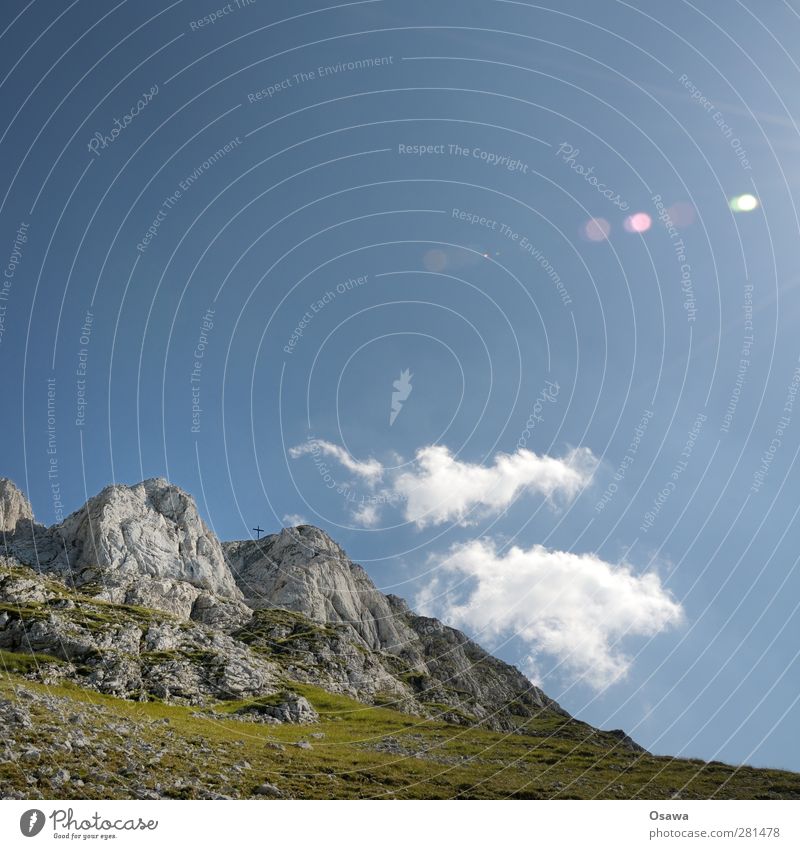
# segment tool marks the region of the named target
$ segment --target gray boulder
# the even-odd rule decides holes
[[[236,712],[240,715],[249,715],[257,718],[264,717],[284,723],[292,723],[297,724],[319,722],[319,715],[304,697],[292,692],[282,692],[276,696],[253,703],[242,708]]]

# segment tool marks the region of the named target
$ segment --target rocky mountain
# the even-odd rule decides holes
[[[262,539],[223,543],[223,549],[248,605],[254,609],[281,607],[301,613],[314,621],[348,625],[369,649],[399,648],[412,636],[403,622],[397,621],[388,597],[378,591],[364,570],[350,561],[340,546],[318,528],[302,525]]]
[[[520,718],[542,709],[561,712],[561,708],[514,668],[491,656],[460,632],[434,619],[414,615],[402,599],[379,592],[363,569],[349,560],[344,551],[324,532],[307,524],[255,541],[223,543],[223,547],[238,584],[255,616],[239,635],[258,644],[258,623],[272,620],[275,607],[294,612],[317,625],[317,630],[305,636],[295,661],[309,666],[309,673],[294,671],[306,681],[324,681],[326,686],[360,699],[398,702],[408,709],[433,706],[453,721],[482,720],[492,727],[515,728]],[[270,632],[267,642],[274,640],[275,632]]]
[[[26,497],[10,480],[0,479],[0,778],[0,799],[219,798],[800,798],[800,776],[792,773],[649,755],[621,731],[601,731],[572,718],[514,668],[488,654],[466,636],[436,620],[415,615],[401,598],[380,593],[364,570],[321,530],[304,524],[258,540],[220,543],[203,523],[190,496],[158,477],[133,486],[109,486],[57,526],[38,525]]]
[[[262,720],[277,721],[311,715],[292,689],[293,683],[313,684],[368,704],[390,705],[410,714],[437,717],[453,723],[516,731],[542,712],[565,716],[561,708],[514,668],[491,656],[461,633],[436,620],[415,615],[401,599],[381,593],[367,576],[325,532],[305,524],[262,539],[221,543],[203,522],[191,496],[160,477],[131,486],[110,485],[55,527],[37,525],[25,495],[7,478],[0,481],[5,558],[0,563],[0,650],[51,657],[36,674],[49,681],[68,679],[103,692],[137,700],[155,698],[199,705],[215,700],[268,697],[257,711]]]
[[[25,498],[10,480],[0,480],[0,502],[9,504],[9,519],[17,518],[12,531],[6,530],[6,552],[21,562],[66,579],[73,587],[90,589],[92,594],[115,602],[145,606],[170,612],[184,619],[195,619],[213,624],[223,617],[240,623],[249,617],[218,540],[202,521],[191,496],[159,477],[132,486],[110,485],[59,524],[49,528],[36,524]]]

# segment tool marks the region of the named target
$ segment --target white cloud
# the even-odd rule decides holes
[[[283,516],[282,520],[284,527],[293,527],[301,525],[309,524],[307,518],[300,514],[287,514]]]
[[[418,450],[412,469],[399,475],[393,482],[394,493],[405,502],[405,518],[421,527],[450,521],[462,525],[472,524],[483,515],[498,514],[504,510],[523,492],[540,493],[550,498],[558,494],[570,500],[588,483],[597,465],[597,460],[588,448],[575,449],[562,458],[540,456],[526,449],[519,449],[513,454],[496,454],[491,467],[460,461],[444,446],[429,446]]]
[[[360,505],[352,511],[352,520],[364,527],[374,527],[380,522],[380,510],[378,505],[373,503],[365,503]]]
[[[313,439],[289,449],[290,456],[295,459],[301,456],[309,454],[317,456],[322,455],[332,458],[350,472],[372,483],[379,481],[383,473],[383,467],[379,461],[371,458],[366,461],[359,461],[355,459],[342,447],[325,440]]]
[[[683,621],[683,610],[653,572],[636,576],[628,564],[609,564],[593,554],[579,554],[550,550],[538,545],[526,550],[515,546],[500,555],[491,541],[480,540],[453,547],[440,566],[440,573],[416,600],[419,607],[455,626],[494,638],[516,636],[528,644],[532,671],[541,666],[539,653],[551,655],[567,670],[595,688],[603,688],[626,675],[631,662],[619,643],[626,636],[652,636]]]
[[[385,504],[404,504],[404,518],[421,528],[450,522],[463,526],[474,524],[482,517],[503,513],[522,493],[537,493],[555,501],[557,495],[569,501],[590,481],[598,462],[589,448],[574,449],[561,458],[540,456],[522,447],[513,454],[497,453],[489,466],[462,461],[453,456],[447,446],[427,446],[418,450],[412,463],[402,472],[388,473],[378,460],[357,461],[341,447],[324,440],[311,440],[288,450],[293,459],[308,454],[328,456],[373,486],[386,475],[389,479],[381,500]],[[380,508],[376,503],[355,511],[354,519],[368,526],[375,526],[380,521]]]

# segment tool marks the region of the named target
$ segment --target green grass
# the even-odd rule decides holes
[[[0,673],[10,674],[14,673],[21,674],[25,674],[37,671],[42,666],[48,664],[64,664],[63,660],[49,655],[37,653],[18,653],[0,649]]]
[[[93,798],[93,758],[80,751],[62,752],[58,747],[76,714],[87,718],[84,727],[92,736],[92,751],[103,749],[102,764],[111,773],[133,766],[136,782],[180,798],[197,797],[197,788],[180,784],[195,778],[206,791],[250,797],[259,784],[270,780],[291,796],[313,798],[669,798],[678,793],[685,798],[800,798],[800,775],[776,770],[761,770],[635,753],[612,736],[578,721],[545,711],[534,718],[518,717],[525,734],[505,734],[483,729],[462,712],[462,726],[394,711],[397,696],[384,692],[373,707],[307,684],[284,680],[283,687],[306,697],[319,714],[321,722],[305,726],[263,724],[240,719],[243,711],[280,700],[278,696],[217,703],[202,709],[166,704],[153,698],[140,702],[121,700],[70,684],[50,686],[26,678],[46,665],[64,663],[53,657],[0,650],[0,697],[18,701],[32,714],[32,728],[3,730],[12,747],[54,747],[51,761],[86,782],[84,787],[45,788],[49,798]],[[339,637],[338,631],[282,609],[259,610],[252,625],[236,636],[264,654],[302,653],[305,643]],[[59,608],[59,615],[91,629],[134,620],[144,631],[154,619],[177,622],[171,615],[129,605],[119,605],[75,592],[48,578],[41,585],[61,598],[75,601],[74,609]],[[0,793],[30,793],[25,770],[11,761],[0,761]],[[149,652],[141,659],[155,663],[186,657],[200,663],[214,663],[216,654],[209,652]],[[48,617],[54,600],[21,606],[0,605],[10,617]],[[130,798],[133,779],[118,777],[106,784],[102,797]],[[134,737],[160,756],[138,756],[136,748],[121,742],[117,727],[128,723]],[[410,685],[423,691],[427,680],[397,661],[397,673]],[[20,687],[57,699],[55,705],[19,698]],[[30,570],[1,565],[0,573],[31,578]],[[452,706],[430,703],[433,714],[458,715]],[[310,750],[292,745],[309,739]]]
[[[678,791],[686,798],[773,798],[789,796],[800,799],[800,775],[772,770],[739,769],[716,763],[637,755],[581,723],[548,714],[529,722],[533,736],[510,735],[417,718],[383,707],[370,707],[309,685],[290,683],[293,690],[305,696],[320,714],[321,722],[308,726],[266,725],[230,719],[230,715],[261,700],[218,703],[210,717],[197,717],[195,709],[154,701],[143,703],[125,701],[72,686],[48,687],[19,679],[6,665],[6,675],[0,678],[0,695],[13,699],[16,684],[69,701],[67,711],[91,714],[99,739],[108,749],[108,767],[121,766],[129,755],[112,751],[115,734],[104,727],[127,720],[146,724],[136,735],[167,752],[157,764],[141,763],[135,780],[150,785],[161,784],[171,796],[191,797],[196,791],[175,786],[177,778],[200,776],[204,786],[216,792],[250,796],[261,782],[271,781],[293,796],[311,798],[631,798],[668,798]],[[0,767],[0,788],[24,789],[24,776],[7,765]],[[391,737],[406,750],[421,751],[421,757],[391,754],[373,748]],[[88,770],[66,753],[63,764],[76,776]],[[90,773],[85,791],[67,788],[59,792],[66,798],[90,796]],[[186,758],[185,748],[203,745],[211,750],[200,758]],[[123,799],[130,793],[128,781],[108,790],[109,794]],[[42,745],[49,732],[37,727],[35,737]],[[311,741],[311,750],[291,745],[305,738]],[[239,773],[233,765],[244,761],[250,766]],[[320,740],[308,737],[318,731],[325,735]],[[45,729],[53,716],[41,716]],[[22,665],[26,656],[12,655]],[[281,744],[283,749],[269,747],[266,743]]]
[[[459,717],[465,723],[473,724],[476,718],[470,715],[456,707],[441,703],[431,702],[424,702],[423,705],[435,715],[451,715]]]
[[[266,654],[283,654],[298,650],[302,653],[306,646],[317,640],[335,638],[340,634],[335,628],[313,622],[301,614],[278,608],[269,608],[256,611],[251,622],[234,634],[237,639]]]
[[[24,619],[28,620],[43,619],[47,618],[48,612],[44,604],[32,603],[21,605],[10,603],[0,603],[0,614],[5,613],[12,619]]]

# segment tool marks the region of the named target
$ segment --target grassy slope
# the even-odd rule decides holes
[[[287,796],[317,798],[636,798],[668,798],[679,792],[683,798],[800,798],[799,774],[636,754],[605,735],[598,736],[582,723],[549,716],[531,721],[529,729],[535,736],[509,735],[414,718],[388,709],[369,707],[313,687],[292,684],[292,688],[306,696],[322,716],[320,723],[306,726],[264,725],[225,718],[244,702],[218,704],[213,718],[198,717],[194,709],[155,702],[141,703],[121,700],[72,686],[45,686],[20,677],[30,667],[43,660],[2,653],[0,660],[0,697],[25,704],[35,722],[18,745],[28,742],[47,751],[47,764],[65,768],[86,783],[82,788],[70,783],[43,794],[55,798],[93,798],[93,750],[104,749],[103,768],[110,773],[134,766],[133,774],[104,781],[104,797],[129,798],[135,785],[158,786],[165,795],[193,798],[202,790],[248,798],[263,781],[274,782]],[[48,748],[63,738],[63,728],[76,713],[83,716],[92,748],[60,753]],[[0,762],[0,793],[33,791],[25,781],[32,769],[22,763]],[[125,744],[126,733],[160,757],[139,757],[135,746]],[[399,755],[374,749],[395,740]],[[24,691],[49,698],[49,704],[25,697]],[[310,750],[292,745],[308,739]]]

